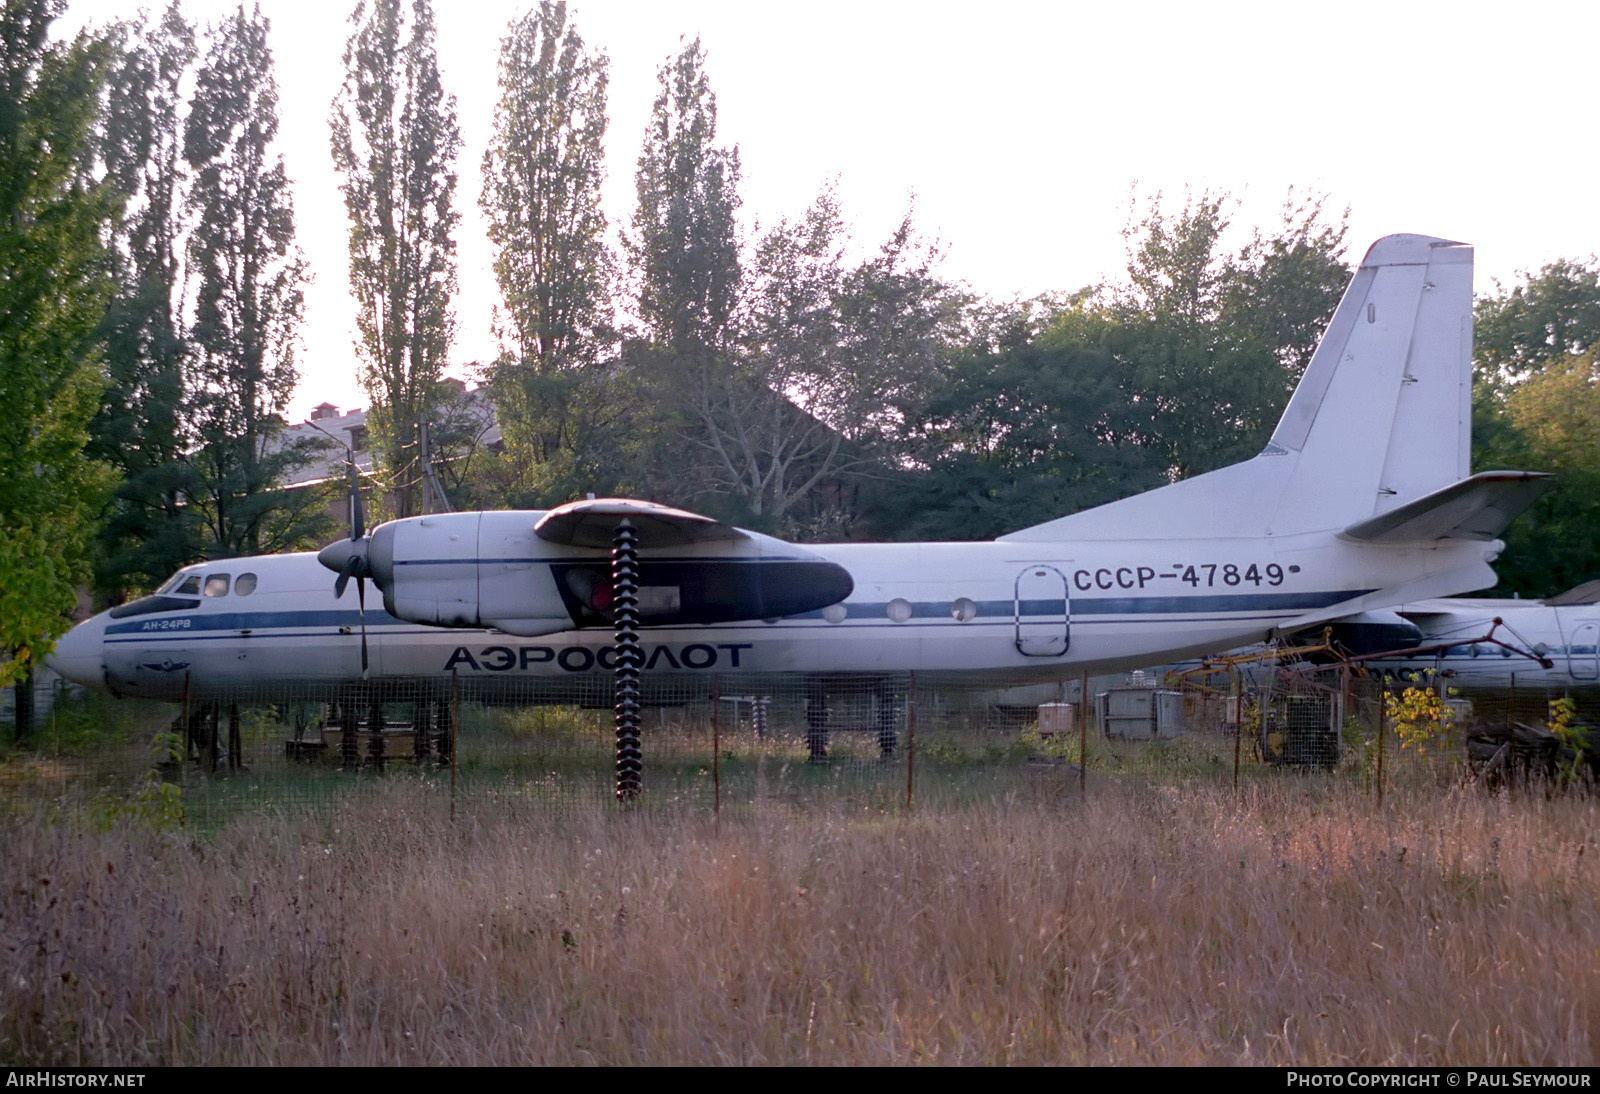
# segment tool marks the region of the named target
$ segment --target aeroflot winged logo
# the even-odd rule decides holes
[[[533,672],[553,666],[565,672],[580,673],[595,669],[612,670],[616,668],[615,648],[609,645],[597,647],[574,645],[559,647],[536,645],[493,645],[473,648],[457,646],[443,664],[443,671]],[[647,642],[644,646],[646,658],[645,669],[736,670],[741,669],[741,653],[754,648],[752,643],[692,643],[681,645],[652,645]]]

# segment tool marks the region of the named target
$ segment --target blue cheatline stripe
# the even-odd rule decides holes
[[[1075,621],[1085,616],[1122,615],[1202,615],[1220,620],[1252,613],[1273,613],[1314,610],[1364,595],[1371,589],[1304,593],[1217,595],[1186,597],[1156,597],[1078,598],[1069,603]],[[204,632],[254,630],[360,627],[362,614],[356,609],[324,609],[210,613],[200,610],[157,613],[107,625],[106,637],[162,639]],[[888,602],[846,603],[847,623],[859,626],[879,625],[886,615]],[[1023,600],[1023,618],[1061,619],[1069,605],[1064,599]],[[1018,605],[1011,599],[978,602],[978,618],[992,621],[1014,619]],[[917,602],[912,605],[912,619],[951,621],[949,602]],[[412,626],[377,607],[366,612],[366,628]],[[821,609],[786,617],[792,621],[821,620]],[[189,626],[177,628],[150,627],[153,622],[184,619]],[[715,625],[720,628],[752,626],[755,621],[736,621]],[[445,628],[428,627],[415,633],[432,633]]]
[[[107,639],[108,644],[129,644],[164,641],[181,638],[196,642],[243,640],[254,642],[289,639],[338,637],[359,640],[359,631],[347,632],[330,632],[326,630],[303,630],[288,628],[266,628],[246,636],[233,631],[180,631],[118,636]],[[374,639],[402,634],[421,634],[442,632],[444,628],[415,629],[398,632],[390,630],[373,633],[369,627],[369,637]]]
[[[579,565],[587,563],[609,565],[609,554],[601,552],[593,555],[557,555],[532,557],[404,559],[394,561],[394,566],[479,566],[548,564],[553,563]],[[758,564],[774,562],[805,562],[810,563],[831,561],[820,555],[796,555],[789,556],[779,555],[757,556],[704,556],[674,557],[647,555],[639,560],[644,563],[685,563],[699,565],[734,563],[747,564]]]
[[[1238,595],[1212,595],[1193,597],[1141,597],[1086,599],[1074,599],[1074,614],[1168,614],[1172,613],[1311,610],[1323,608],[1376,591],[1371,589],[1294,593],[1254,593]]]
[[[1322,608],[1371,593],[1372,589],[1315,592],[1226,594],[1183,597],[1160,596],[1140,597],[1072,598],[1069,609],[1073,618],[1089,615],[1128,615],[1308,611]],[[1022,602],[1022,616],[1063,616],[1070,604],[1064,599],[1027,599]],[[977,602],[977,618],[1014,618],[1017,613],[1017,602],[1009,599]],[[951,618],[951,606],[948,601],[912,603],[912,618]],[[885,614],[888,604],[846,602],[847,620],[852,621]],[[821,619],[822,609],[787,617],[793,619]]]
[[[336,637],[357,640],[360,632],[354,629],[333,634],[328,630],[307,630],[295,628],[255,628],[248,637],[233,629],[195,629],[114,635],[107,638],[107,644],[124,645],[152,643],[232,641],[269,642],[281,640]],[[371,640],[455,634],[463,641],[503,641],[534,644],[559,634],[610,635],[609,629],[600,627],[578,628],[536,636],[519,636],[482,628],[450,628],[400,624],[379,630],[369,624],[368,630]],[[853,620],[845,630],[853,633],[868,630],[900,633],[932,630],[946,634],[979,634],[978,626],[991,637],[1004,633],[1008,640],[1012,633],[1010,619],[1003,620],[1003,632],[994,620],[984,624],[958,624],[954,622],[895,623],[887,619]],[[822,638],[838,632],[809,621],[794,621],[761,626],[757,634],[807,634]],[[1272,623],[1281,619],[1280,615],[1232,613],[1223,615],[1185,617],[1183,623]],[[752,630],[760,625],[746,622],[680,627],[680,634],[722,633],[732,630]],[[1140,620],[1126,618],[1071,620],[1071,627],[1115,627],[1143,625]],[[689,637],[680,637],[678,641],[694,641]]]
[[[191,633],[197,631],[321,627],[360,626],[362,617],[358,609],[310,609],[304,610],[206,613],[164,613],[134,617],[126,623],[110,624],[106,629],[107,636],[122,635],[152,636]],[[367,610],[366,623],[369,629],[375,626],[399,625],[405,622],[391,616],[381,608]],[[148,626],[169,619],[187,619],[189,626],[171,628]]]

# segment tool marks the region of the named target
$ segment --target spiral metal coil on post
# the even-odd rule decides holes
[[[642,754],[640,738],[640,671],[644,662],[638,631],[638,593],[637,538],[631,521],[623,519],[614,532],[612,554],[612,583],[615,636],[615,667],[616,797],[626,804],[638,797],[642,789]]]

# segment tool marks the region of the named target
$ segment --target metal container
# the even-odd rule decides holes
[[[1177,737],[1183,733],[1183,705],[1181,692],[1143,687],[1109,689],[1096,696],[1097,711],[1104,736],[1113,739],[1140,740]]]
[[[1057,734],[1068,735],[1073,731],[1075,719],[1075,704],[1063,703],[1047,703],[1038,705],[1038,731],[1041,737],[1049,737]]]

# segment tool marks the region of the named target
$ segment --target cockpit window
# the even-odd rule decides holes
[[[243,573],[238,576],[234,583],[234,594],[240,596],[247,596],[257,588],[257,575],[253,573]]]
[[[226,573],[210,574],[205,578],[204,593],[205,597],[220,597],[227,596],[229,592],[231,575]]]
[[[182,595],[198,595],[200,591],[200,576],[196,574],[190,574],[180,584],[168,591]]]
[[[110,610],[109,614],[112,619],[121,619],[134,616],[176,611],[187,611],[197,608],[202,601],[195,599],[191,599],[163,594],[155,594],[123,604]]]

